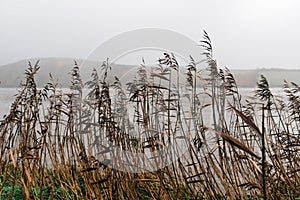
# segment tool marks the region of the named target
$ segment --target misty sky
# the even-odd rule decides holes
[[[203,29],[207,31],[212,39],[216,58],[220,66],[225,66],[231,68],[267,68],[274,67],[300,69],[300,1],[296,0],[189,0],[182,1],[170,0],[125,0],[119,1],[111,0],[107,1],[95,0],[0,0],[0,65],[18,61],[22,59],[41,57],[61,57],[86,58],[98,45],[112,37],[123,32],[141,28],[164,28],[183,34],[197,42],[201,40]]]

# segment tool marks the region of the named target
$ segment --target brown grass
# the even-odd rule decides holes
[[[178,64],[174,55],[165,53],[156,67],[149,70],[143,65],[139,68],[135,79],[125,85],[116,77],[112,83],[108,76],[110,68],[108,60],[102,65],[100,76],[96,68],[92,73],[91,80],[83,84],[80,77],[80,70],[76,63],[71,73],[71,92],[61,91],[50,75],[50,82],[42,89],[36,88],[35,77],[39,67],[38,61],[33,67],[30,63],[24,80],[8,114],[2,119],[0,127],[1,135],[0,156],[1,160],[0,195],[2,199],[13,199],[21,196],[26,199],[261,199],[294,199],[300,196],[300,135],[300,116],[299,85],[285,82],[285,96],[277,96],[272,94],[266,78],[262,76],[257,88],[255,97],[244,98],[240,95],[233,76],[228,69],[223,70],[219,69],[212,55],[211,41],[205,32],[203,43],[208,69],[200,71],[198,65],[191,57],[191,62],[185,69]],[[143,171],[141,161],[136,157],[137,153],[150,155],[156,158],[153,171]],[[186,70],[186,93],[182,94],[181,88],[180,70]],[[115,162],[117,157],[135,162],[135,167]],[[165,160],[155,153],[165,151],[165,156],[175,158],[165,166]],[[206,113],[212,113],[212,124],[208,123]],[[195,88],[198,82],[204,82],[204,88]],[[175,157],[183,148],[187,149],[181,156]],[[108,142],[117,148],[112,149],[106,145]],[[85,86],[88,92],[85,96]]]

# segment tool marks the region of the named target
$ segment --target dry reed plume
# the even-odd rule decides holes
[[[213,57],[213,50],[209,36],[205,31],[202,43],[207,64],[196,62],[191,56],[190,63],[185,67],[180,66],[173,54],[165,53],[156,66],[148,69],[143,62],[138,70],[134,79],[124,85],[116,76],[113,81],[110,77],[110,65],[107,59],[101,67],[101,73],[94,69],[91,76],[91,80],[83,84],[80,75],[80,68],[75,64],[70,74],[72,79],[70,91],[61,90],[50,75],[50,82],[42,89],[36,88],[35,79],[40,64],[30,65],[25,73],[26,77],[17,94],[9,112],[1,121],[0,130],[1,134],[0,159],[0,193],[1,199],[161,199],[291,199],[300,198],[300,87],[295,83],[284,82],[284,95],[280,96],[273,95],[265,77],[261,76],[253,97],[246,98],[241,96],[233,76],[228,69],[219,69]],[[122,152],[143,153],[155,156],[155,152],[164,150],[170,145],[174,148],[167,152],[171,157],[180,151],[180,146],[184,145],[188,151],[165,166],[162,158],[157,158],[155,170],[146,172],[141,170],[140,160]],[[113,159],[119,156],[123,160],[127,159],[136,162],[136,166],[117,166]],[[106,142],[112,144],[118,151],[105,146]],[[207,113],[211,113],[211,123],[207,123]],[[185,80],[182,80],[181,71],[185,72]],[[200,71],[200,64],[207,66]],[[186,92],[181,94],[183,86]],[[117,168],[126,168],[121,171]]]

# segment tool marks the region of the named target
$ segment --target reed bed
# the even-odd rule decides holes
[[[163,53],[156,66],[148,67],[143,62],[130,82],[124,83],[117,77],[111,78],[109,60],[105,61],[100,69],[94,69],[91,73],[91,80],[83,84],[80,75],[80,69],[76,62],[71,73],[70,91],[63,91],[50,74],[50,81],[40,90],[34,81],[39,69],[39,62],[32,66],[30,62],[25,74],[25,82],[22,83],[9,112],[1,121],[0,128],[1,134],[0,159],[0,193],[1,199],[295,199],[300,198],[300,87],[295,83],[283,82],[283,95],[277,96],[271,92],[266,78],[262,75],[259,80],[253,96],[244,97],[240,94],[234,78],[229,69],[220,69],[213,57],[212,45],[208,35],[205,31],[201,45],[204,50],[205,62],[197,62],[191,57],[188,66],[181,66],[174,55],[170,53]]]

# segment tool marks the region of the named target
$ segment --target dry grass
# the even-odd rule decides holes
[[[100,76],[95,68],[90,79],[85,85],[81,81],[79,68],[76,63],[71,73],[72,80],[70,92],[61,91],[50,76],[50,82],[41,90],[36,87],[35,76],[39,68],[39,63],[28,67],[26,73],[26,82],[22,84],[9,113],[2,119],[0,127],[1,135],[0,156],[1,160],[0,195],[2,199],[15,199],[21,197],[25,199],[262,199],[294,199],[300,196],[300,105],[299,94],[300,88],[297,84],[285,82],[284,88],[285,96],[272,95],[266,78],[262,76],[258,84],[255,97],[242,99],[233,76],[228,69],[220,70],[213,58],[211,42],[206,32],[202,42],[209,67],[204,72],[199,70],[199,64],[191,58],[191,62],[185,69],[178,64],[174,55],[165,53],[157,65],[149,70],[142,64],[137,73],[136,78],[124,86],[117,77],[112,83],[108,78],[110,67],[108,60],[103,63]],[[146,172],[142,170],[143,165],[137,157],[138,153],[156,156],[155,170]],[[135,166],[114,163],[117,157],[137,163]],[[166,165],[164,158],[157,156],[156,152],[163,152],[174,160]],[[182,93],[182,80],[180,73],[183,69],[186,73],[185,88],[186,93]],[[208,123],[206,113],[212,113],[212,124]],[[183,147],[187,150],[182,156],[175,157]],[[198,82],[204,82],[204,88],[195,88]],[[109,148],[108,143],[117,148]],[[85,86],[88,92],[84,95]]]

